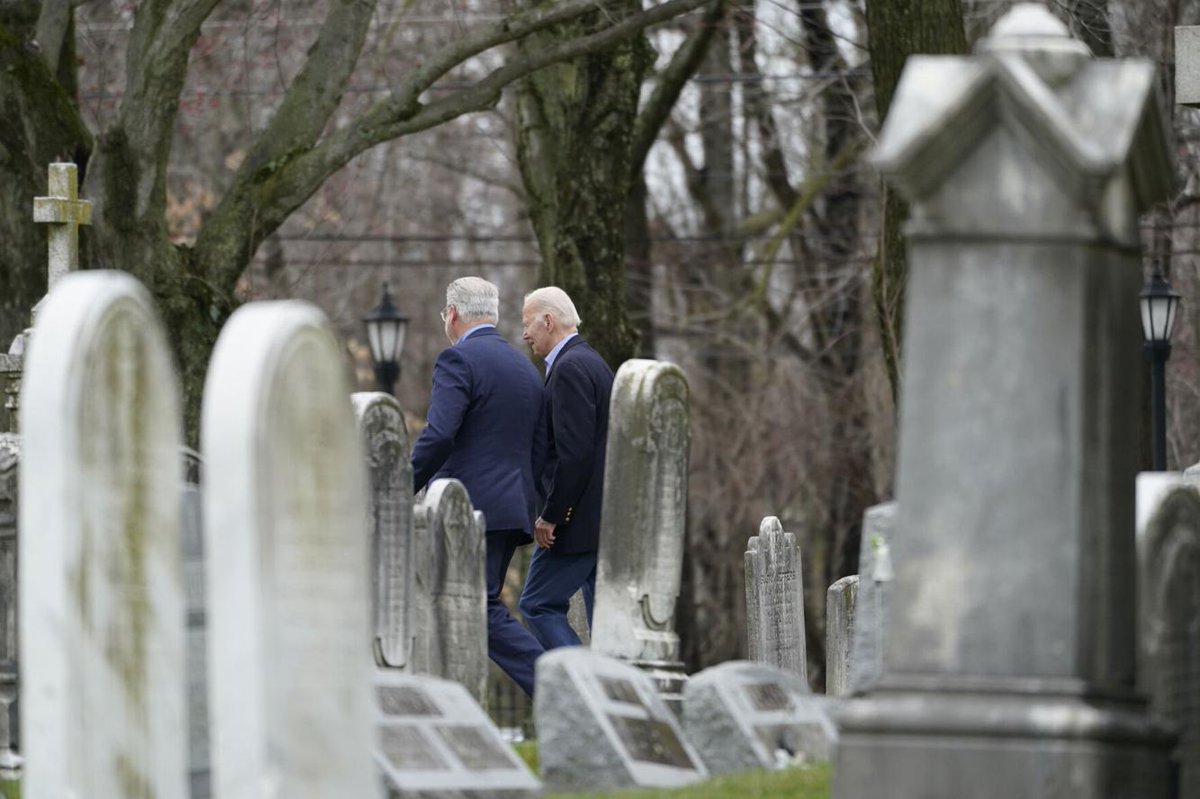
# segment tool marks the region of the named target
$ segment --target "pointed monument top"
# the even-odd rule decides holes
[[[977,47],[979,53],[1009,54],[1021,57],[1029,64],[1042,80],[1053,86],[1061,83],[1075,74],[1091,57],[1091,52],[1084,43],[1072,37],[1067,26],[1044,6],[1033,3],[1022,3],[1015,6],[994,25],[988,37],[980,40]]]

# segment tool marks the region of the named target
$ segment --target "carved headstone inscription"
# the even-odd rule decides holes
[[[187,693],[190,799],[207,799],[211,794],[211,780],[209,754],[204,556],[202,514],[201,457],[193,450],[184,447],[182,454],[183,464],[183,480],[181,488],[181,521],[186,614],[187,658]]]
[[[849,679],[853,654],[853,643],[856,624],[856,611],[860,575],[849,575],[834,582],[827,591],[826,606],[826,694],[830,696],[845,696],[849,694]]]
[[[362,392],[351,395],[368,464],[370,497],[368,523],[370,547],[375,658],[377,665],[403,669],[409,666],[413,635],[412,624],[415,555],[413,523],[412,470],[407,429],[400,406],[392,396],[381,392]]]
[[[894,571],[891,545],[896,522],[897,504],[893,501],[871,506],[864,512],[859,565],[859,578],[853,638],[850,657],[848,693],[852,695],[870,690],[882,675],[888,628],[887,624]]]
[[[827,697],[811,695],[807,685],[794,674],[768,665],[743,661],[731,661],[694,674],[684,688],[683,725],[686,736],[696,748],[711,773],[777,768],[809,762],[828,762],[838,737],[833,717],[838,702]]]
[[[407,797],[475,797],[479,799],[535,796],[541,786],[523,762],[502,739],[498,730],[471,695],[458,683],[428,676],[405,674],[389,669],[377,669],[373,683],[379,735],[374,757],[391,794]]]
[[[249,304],[235,311],[218,339],[205,388],[202,425],[205,460],[204,522],[208,609],[210,711],[214,795],[223,797],[370,798],[381,794],[371,754],[374,732],[367,647],[370,637],[366,469],[345,379],[341,349],[322,312],[309,304],[294,301]]]
[[[64,276],[44,302],[25,362],[21,424],[24,440],[20,493],[20,654],[22,690],[23,795],[29,799],[77,796],[138,796],[181,799],[187,794],[184,603],[180,541],[178,448],[181,440],[179,392],[168,343],[148,292],[127,273],[95,271]]]
[[[606,454],[605,483],[592,642],[592,649],[633,663],[651,671],[664,689],[677,693],[684,676],[679,660],[679,640],[674,628],[674,611],[680,588],[687,491],[687,473],[690,442],[688,385],[680,367],[664,362],[637,359],[626,361],[616,373],[612,393],[609,434]]]
[[[1180,735],[1172,757],[1178,772],[1178,798],[1200,799],[1200,493],[1194,480],[1181,481],[1175,473],[1144,473],[1137,476],[1139,581],[1138,674],[1140,687],[1149,697],[1152,711],[1174,723]]]
[[[548,790],[608,790],[631,787],[666,787],[682,785],[705,778],[708,773],[690,743],[682,735],[677,720],[658,693],[654,681],[645,672],[613,658],[578,646],[550,650],[537,661],[534,713],[539,742],[539,765]]]
[[[747,612],[747,638],[749,659],[781,668],[807,680],[807,672],[801,555],[793,534],[784,531],[778,517],[771,516],[762,519],[759,535],[749,539],[745,556],[745,573]]]
[[[459,480],[440,479],[432,482],[415,509],[418,549],[424,554],[417,569],[415,584],[420,595],[414,605],[419,615],[415,618],[414,671],[450,679],[465,686],[478,703],[484,704],[488,671],[487,648],[485,553],[484,523],[481,513],[473,510],[467,491]]]

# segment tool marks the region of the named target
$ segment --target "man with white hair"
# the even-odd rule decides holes
[[[571,595],[582,589],[590,626],[592,618],[610,401],[613,379],[613,369],[578,335],[579,316],[568,294],[558,287],[543,287],[526,296],[522,314],[523,336],[535,356],[543,358],[546,364],[543,417],[547,442],[545,466],[540,473],[544,502],[534,527],[535,550],[519,605],[525,619],[545,649],[581,644],[566,619]]]
[[[478,277],[462,277],[449,284],[441,315],[451,347],[441,352],[435,362],[431,397],[426,426],[414,446],[412,456],[415,492],[437,478],[458,478],[466,487],[475,509],[483,511],[486,524],[488,656],[531,697],[534,689],[534,661],[544,650],[537,640],[511,615],[499,597],[515,549],[529,543],[538,497],[534,474],[534,460],[542,461],[541,380],[532,363],[497,332],[498,292],[495,285]]]

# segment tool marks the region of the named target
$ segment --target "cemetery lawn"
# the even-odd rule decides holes
[[[20,799],[21,795],[20,782],[19,780],[8,781],[0,780],[0,797],[7,799]]]
[[[599,799],[603,797],[627,799],[826,799],[830,796],[831,768],[827,765],[815,765],[810,767],[789,769],[776,772],[755,772],[717,777],[699,784],[677,789],[645,789],[600,793],[576,794],[548,794],[544,799]]]

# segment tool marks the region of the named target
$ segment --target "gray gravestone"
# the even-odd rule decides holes
[[[413,523],[412,470],[407,429],[401,408],[393,396],[379,392],[360,392],[352,396],[368,466],[370,493],[368,526],[372,572],[373,622],[373,649],[377,665],[402,669],[408,667],[413,644],[412,609],[416,562]]]
[[[1152,711],[1174,723],[1180,735],[1172,757],[1178,772],[1177,799],[1200,799],[1200,493],[1194,480],[1180,481],[1178,474],[1157,472],[1138,475],[1139,646],[1138,685],[1149,697]]]
[[[864,693],[874,686],[882,673],[887,636],[891,589],[894,576],[892,544],[896,521],[897,506],[894,501],[875,505],[864,511],[859,562],[859,579],[855,607],[854,627],[849,666],[847,693],[851,695]]]
[[[181,523],[186,613],[187,655],[187,685],[190,799],[207,799],[211,794],[211,780],[209,750],[207,686],[204,554],[202,513],[201,458],[194,450],[183,448],[183,480],[181,488]]]
[[[92,796],[136,796],[181,799],[187,795],[184,598],[180,537],[178,448],[181,440],[179,391],[166,336],[147,290],[125,272],[92,271],[63,277],[45,299],[26,359],[21,410],[23,441],[20,494],[20,667],[22,690],[23,797],[34,799]]]
[[[391,795],[432,799],[456,799],[463,796],[484,799],[536,796],[541,785],[507,743],[473,697],[458,683],[427,676],[407,674],[383,668],[377,670],[373,684],[379,734],[375,757]]]
[[[218,339],[206,382],[202,418],[205,483],[203,512],[208,603],[208,670],[214,796],[372,799],[382,792],[372,757],[375,730],[370,691],[370,632],[366,468],[350,400],[341,347],[321,312],[309,304],[294,301],[247,304],[233,314]]]
[[[903,391],[896,476],[898,516],[883,675],[866,698],[849,703],[840,716],[834,796],[1094,797],[1165,796],[1171,736],[1131,690],[1135,683],[1135,615],[1134,486],[1137,440],[1139,323],[1135,299],[1142,283],[1138,214],[1173,193],[1173,168],[1156,96],[1155,64],[1147,60],[1096,60],[1044,6],[1023,2],[1004,15],[972,56],[912,56],[905,67],[873,160],[911,202]]]
[[[811,694],[808,685],[792,673],[767,665],[742,661],[729,661],[691,676],[684,688],[683,726],[686,737],[694,745],[711,774],[761,769],[773,769],[813,762],[829,762],[837,739],[834,717],[837,701]]]
[[[856,616],[860,579],[859,575],[849,575],[834,582],[827,591],[826,610],[826,695],[833,697],[844,697],[850,694],[850,676],[853,660],[853,644],[856,626]]]
[[[596,651],[624,660],[647,670],[662,690],[677,699],[685,676],[679,654],[674,614],[680,589],[687,500],[688,463],[690,442],[688,385],[681,369],[667,362],[633,359],[622,364],[614,379],[607,446],[602,522],[591,647]]]
[[[1200,105],[1200,26],[1178,26],[1174,28],[1175,36],[1175,100],[1178,104],[1194,107]]]
[[[18,659],[17,556],[19,506],[18,502],[21,440],[18,435],[0,432],[0,779],[16,779],[20,772],[21,759],[16,753],[18,746],[17,663]]]
[[[414,512],[420,563],[416,570],[415,634],[413,671],[449,679],[464,685],[479,704],[485,704],[488,672],[485,563],[486,559],[485,522],[481,513],[473,510],[467,491],[459,480],[439,479],[432,482]]]
[[[807,683],[807,672],[801,555],[793,533],[784,532],[778,517],[770,516],[761,521],[759,535],[749,539],[744,558],[747,612],[747,636],[749,659],[794,673]]]
[[[539,767],[548,791],[611,790],[633,787],[674,787],[704,779],[708,773],[691,744],[683,737],[678,722],[657,691],[655,681],[643,671],[624,662],[581,647],[564,647],[547,652],[537,660],[534,715],[539,745]]]

